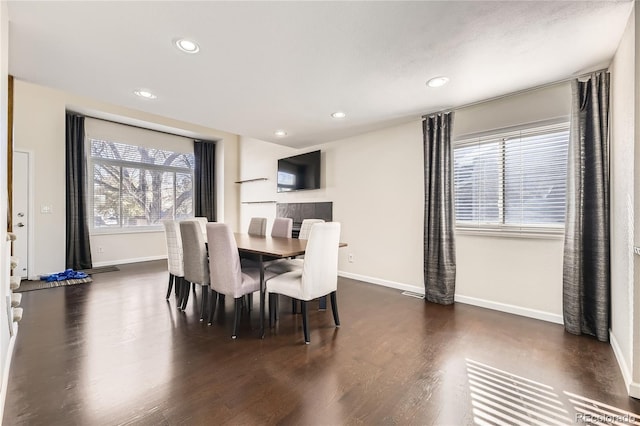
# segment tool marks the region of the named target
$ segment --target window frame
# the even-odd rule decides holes
[[[91,155],[91,147],[92,141],[102,141],[125,144],[130,146],[134,146],[138,148],[168,150],[160,147],[156,148],[143,145],[136,145],[131,143],[92,137],[86,137],[86,148],[87,156],[86,160],[87,168],[87,187],[87,194],[89,230],[91,235],[98,234],[100,235],[157,232],[164,232],[162,224],[131,226],[123,226],[122,199],[122,168],[131,168],[141,170],[153,170],[173,173],[173,203],[174,217],[175,219],[176,183],[176,174],[186,174],[190,175],[192,183],[195,181],[194,169],[174,166],[168,166],[116,159],[95,157]],[[119,222],[118,226],[95,227],[95,209],[94,205],[95,195],[95,184],[93,178],[93,172],[95,164],[101,164],[120,167]],[[193,196],[191,198],[191,209],[193,215],[195,204]],[[189,152],[185,152],[169,151],[180,154],[189,154]]]
[[[452,147],[452,156],[453,164],[451,170],[451,175],[454,194],[454,214],[455,230],[456,234],[469,235],[526,238],[542,238],[559,239],[563,238],[566,224],[566,211],[564,223],[558,225],[546,224],[528,224],[524,223],[514,224],[505,223],[506,187],[505,183],[506,167],[506,150],[503,145],[510,139],[557,132],[570,131],[570,125],[569,116],[554,119],[528,123],[523,125],[499,128],[481,132],[464,134],[455,137]],[[471,222],[461,223],[456,219],[455,168],[455,152],[457,148],[491,143],[496,142],[502,145],[499,149],[500,161],[498,167],[499,188],[498,195],[498,216],[501,223],[485,223],[477,221],[475,226]],[[570,143],[570,134],[568,138]]]

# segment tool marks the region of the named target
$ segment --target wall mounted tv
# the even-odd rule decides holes
[[[320,189],[321,150],[311,152],[281,159],[278,160],[277,183],[277,192],[283,192],[302,190]]]

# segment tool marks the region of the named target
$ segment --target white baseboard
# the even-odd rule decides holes
[[[467,304],[499,311],[517,315],[554,323],[559,324],[564,324],[562,316],[544,311],[508,304],[482,299],[456,294],[455,299],[456,302]]]
[[[343,277],[378,285],[391,288],[423,294],[424,296],[424,287],[406,284],[378,278],[357,274],[347,272],[343,271],[339,271],[338,275]]]
[[[151,256],[136,258],[122,259],[106,261],[98,262],[93,262],[93,267],[98,267],[111,266],[125,264],[136,263],[148,261],[167,259],[167,255],[159,255],[157,256]],[[40,276],[54,274],[55,272],[42,273],[43,274],[28,276],[27,279],[30,280],[40,280]]]
[[[455,301],[461,303],[472,305],[513,314],[536,319],[559,324],[563,324],[562,316],[543,311],[482,299],[455,294]],[[409,291],[424,295],[424,287],[396,282],[343,271],[339,271],[338,275],[343,277],[405,291]]]
[[[615,335],[611,329],[609,329],[609,333],[610,343],[617,361],[624,380],[625,384],[627,388],[628,395],[634,398],[640,398],[640,383],[634,382],[631,371],[618,342],[618,340]]]
[[[167,259],[167,255],[160,255],[158,256],[152,256],[137,258],[123,259],[107,261],[97,262],[93,262],[93,267],[98,267],[118,265],[125,264],[142,262],[149,261]]]
[[[18,331],[18,324],[14,322],[14,332],[9,341],[9,342],[5,364],[3,367],[3,371],[1,387],[0,392],[0,425],[2,422],[6,398],[7,394],[7,390],[9,377],[9,373],[14,349],[15,342]]]
[[[554,323],[563,324],[562,316],[543,311],[482,299],[455,294],[455,301],[461,303],[472,305],[513,314]],[[343,277],[405,291],[409,291],[424,295],[424,287],[401,283],[358,274],[351,273],[339,270],[338,275]]]
[[[640,399],[640,383],[635,382],[631,382],[628,386],[628,395],[633,398],[638,399]]]

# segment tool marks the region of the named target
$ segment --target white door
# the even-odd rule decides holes
[[[24,278],[28,277],[28,239],[30,225],[29,210],[29,154],[25,152],[14,151],[13,158],[13,231],[16,235],[16,240],[13,244],[14,254],[18,259],[19,263],[13,274]]]

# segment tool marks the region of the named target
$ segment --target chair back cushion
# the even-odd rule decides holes
[[[175,276],[184,277],[183,252],[182,244],[178,222],[171,220],[166,220],[162,222],[164,227],[167,246],[168,266],[169,273]]]
[[[322,219],[304,219],[301,225],[301,226],[298,238],[301,239],[307,240],[312,226],[317,223],[322,223],[326,222]]]
[[[227,224],[211,222],[207,224],[207,235],[209,254],[209,267],[211,288],[219,293],[227,295],[235,296],[237,288],[241,287],[242,281],[240,259],[236,242],[230,227]]]
[[[289,218],[283,218],[279,217],[274,219],[271,235],[273,237],[278,237],[291,238],[292,234],[293,223],[293,219]]]
[[[338,259],[338,255],[340,235],[340,223],[336,222],[329,222],[327,223],[315,223],[311,229],[307,243],[301,278],[302,293],[305,300],[309,300],[326,295],[337,290]]]
[[[196,220],[187,220],[180,222],[180,229],[184,258],[184,276],[187,281],[203,285],[208,285],[210,280],[209,277],[209,271],[207,250],[201,224]]]
[[[266,236],[266,227],[267,219],[260,217],[253,217],[250,221],[248,232],[249,235],[260,236]]]
[[[194,217],[194,221],[195,220],[200,224],[202,233],[204,237],[205,240],[206,238],[206,226],[208,222],[208,218],[206,217]]]

